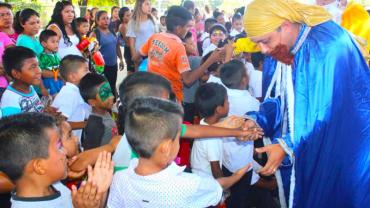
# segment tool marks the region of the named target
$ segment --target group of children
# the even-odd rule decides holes
[[[0,102],[1,115],[0,126],[0,171],[6,174],[15,186],[11,196],[12,207],[106,207],[205,207],[216,206],[225,201],[228,207],[248,207],[251,203],[250,196],[252,185],[257,183],[259,177],[255,168],[253,140],[260,138],[264,134],[253,121],[243,118],[246,112],[259,110],[259,101],[248,92],[249,76],[246,64],[238,60],[231,60],[232,44],[221,46],[219,42],[224,42],[228,33],[222,24],[217,24],[211,19],[206,26],[209,30],[209,52],[202,58],[193,56],[197,47],[191,39],[192,35],[186,30],[181,30],[191,18],[182,8],[174,6],[169,9],[167,16],[179,18],[175,20],[166,19],[166,32],[152,35],[140,51],[149,57],[149,72],[136,72],[126,78],[119,86],[118,118],[113,120],[112,109],[115,103],[115,91],[105,76],[90,71],[89,62],[84,56],[66,55],[61,61],[57,55],[58,45],[58,35],[50,29],[42,31],[39,38],[42,49],[39,55],[29,47],[17,46],[4,50],[3,63],[5,72],[13,80],[2,95]],[[191,86],[197,83],[190,93],[192,110],[190,122],[198,112],[201,117],[200,125],[182,124],[189,111],[186,105],[185,88]],[[188,158],[181,155],[180,143],[185,140],[179,138],[195,139]],[[89,30],[87,19],[77,18],[76,24],[79,35],[86,35]],[[48,100],[40,99],[35,86],[46,87],[54,99]],[[238,22],[242,16],[235,15],[233,19],[234,34],[240,30]],[[174,50],[178,53],[164,56],[161,50]],[[171,49],[160,43],[171,39]],[[178,166],[190,158],[190,167]],[[188,61],[194,58],[194,67],[189,68]],[[171,64],[160,65],[171,59]],[[7,179],[0,174],[1,181]],[[83,175],[88,177],[81,183]],[[157,52],[152,48],[157,46]]]

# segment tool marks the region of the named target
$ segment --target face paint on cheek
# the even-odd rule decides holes
[[[99,96],[104,103],[109,97],[113,97],[112,89],[111,88],[108,82],[104,82],[99,88]]]

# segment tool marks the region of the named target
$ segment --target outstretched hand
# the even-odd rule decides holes
[[[237,138],[242,141],[247,141],[256,140],[263,137],[264,133],[263,134],[263,129],[259,128],[254,121],[250,120],[246,120],[242,126],[242,136]]]
[[[236,129],[242,127],[242,126],[244,123],[244,118],[242,117],[234,116],[230,116],[228,117],[222,121],[215,124],[213,124],[213,126],[225,128]]]
[[[73,207],[76,208],[97,208],[100,206],[102,195],[97,193],[97,186],[91,181],[83,181],[79,189],[77,190],[76,186],[72,185],[72,199]]]
[[[266,164],[263,168],[259,170],[259,173],[263,175],[270,175],[274,174],[280,165],[284,158],[286,154],[284,150],[280,145],[281,144],[272,144],[261,148],[257,148],[255,149],[257,153],[267,153],[268,157],[268,160]]]
[[[108,152],[104,151],[100,153],[93,169],[90,167],[92,166],[88,166],[88,178],[95,183],[96,183],[98,190],[97,190],[99,194],[107,192],[111,184],[113,177],[113,170],[114,164],[112,160],[111,162],[111,153],[106,153]]]

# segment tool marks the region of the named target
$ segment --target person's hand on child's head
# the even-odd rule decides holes
[[[106,153],[108,152],[104,151],[100,153],[99,154],[98,158],[94,166],[93,170],[90,165],[88,168],[88,178],[96,183],[98,188],[98,193],[106,193],[109,188],[111,184],[113,177],[113,170],[114,164],[112,160],[111,162],[111,153]]]
[[[73,165],[74,162],[78,160],[78,158],[79,157],[75,156],[69,159],[68,160],[68,170],[67,174],[69,179],[78,179],[84,176],[86,172],[86,169],[84,169],[80,171],[75,171],[70,169],[69,167]]]
[[[72,199],[73,207],[76,208],[96,208],[100,207],[102,196],[101,194],[98,194],[97,187],[98,186],[91,181],[83,181],[81,184],[80,188],[77,190],[76,186],[72,185]]]
[[[241,128],[244,123],[244,118],[242,117],[234,116],[230,116],[215,124],[212,125],[218,127],[234,129]]]

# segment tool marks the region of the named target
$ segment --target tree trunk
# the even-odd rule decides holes
[[[88,0],[78,0],[78,4],[80,8],[80,17],[84,17],[85,16],[88,2]]]

